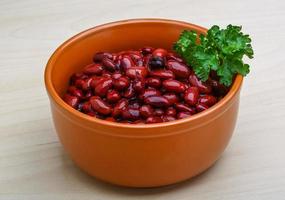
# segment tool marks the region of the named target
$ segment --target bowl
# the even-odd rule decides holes
[[[154,124],[125,124],[106,121],[88,116],[72,108],[63,101],[62,97],[68,85],[69,77],[75,72],[81,71],[82,67],[92,62],[92,58],[95,52],[101,51],[116,52],[129,49],[138,49],[144,46],[160,47],[171,50],[173,44],[178,38],[182,30],[187,29],[194,30],[201,34],[206,33],[207,29],[193,24],[178,21],[161,19],[132,19],[100,25],[80,33],[63,43],[53,54],[47,64],[45,72],[45,85],[49,96],[52,115],[57,134],[66,151],[77,165],[85,172],[101,180],[118,185],[134,187],[154,187],[172,184],[188,179],[201,173],[215,163],[226,147],[232,135],[236,122],[239,104],[239,96],[243,78],[237,75],[231,88],[227,95],[212,107],[191,117],[169,122]]]

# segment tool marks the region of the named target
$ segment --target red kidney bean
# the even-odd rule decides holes
[[[82,79],[77,79],[74,84],[76,88],[77,87],[78,89],[82,89],[86,87],[86,81]]]
[[[199,96],[199,89],[196,87],[189,87],[186,91],[184,95],[184,99],[187,104],[191,106],[195,106],[193,105],[197,104]]]
[[[111,71],[109,72],[114,72],[116,69],[115,63],[110,59],[105,57],[102,59],[102,63],[106,70]]]
[[[153,56],[162,57],[166,57],[167,53],[168,53],[165,49],[159,48],[157,49],[155,49],[152,53]]]
[[[157,77],[163,79],[173,79],[175,77],[173,72],[169,70],[152,70],[154,71],[150,71],[149,74],[151,76]]]
[[[114,90],[112,90],[107,93],[107,98],[108,102],[113,103],[119,101],[121,97],[118,91]]]
[[[143,58],[143,65],[145,66],[149,66],[149,62],[152,56],[151,54],[148,55]]]
[[[140,115],[145,118],[147,118],[153,115],[154,110],[153,109],[150,105],[142,105],[139,110],[140,110]]]
[[[183,59],[179,57],[177,57],[179,56],[173,53],[168,53],[166,57],[167,57],[167,60],[174,60],[181,63],[184,63]]]
[[[182,82],[175,80],[166,80],[162,82],[163,87],[168,91],[171,92],[181,93],[185,91],[185,89],[186,89],[184,84]]]
[[[146,80],[146,85],[154,88],[159,88],[161,86],[161,82],[159,78],[155,78],[152,77],[148,78]]]
[[[122,111],[122,118],[125,119],[132,120],[136,120],[140,118],[140,113],[139,109],[135,108],[131,108],[129,107]]]
[[[74,86],[70,86],[69,88],[68,86],[68,92],[73,96],[75,96],[81,99],[82,99],[84,95],[83,95],[82,91],[78,89]]]
[[[217,102],[217,98],[211,95],[204,95],[206,96],[201,96],[199,99],[199,103],[207,106],[210,107],[216,103]]]
[[[181,119],[191,116],[191,113],[187,112],[179,112],[177,115],[177,119]]]
[[[195,108],[191,107],[189,107],[186,105],[182,103],[176,103],[175,106],[178,111],[187,112],[189,112],[191,114],[195,114],[196,112]]]
[[[147,124],[154,123],[158,123],[163,122],[161,118],[157,116],[151,116],[147,118],[146,121]]]
[[[145,89],[139,97],[141,100],[145,99],[146,97],[153,96],[160,96],[161,94],[161,92],[155,89],[152,89],[148,88],[150,89]]]
[[[116,122],[116,120],[112,117],[108,117],[104,119],[107,121]]]
[[[126,70],[126,74],[129,78],[134,79],[138,78],[141,79],[147,76],[148,73],[146,68],[144,67],[133,67],[129,68]]]
[[[134,80],[133,85],[133,89],[137,92],[139,93],[143,91],[145,87],[145,83],[144,79],[140,80]]]
[[[90,90],[86,92],[84,98],[84,99],[88,99],[87,100],[91,97],[93,96],[93,92]]]
[[[135,66],[135,64],[130,56],[126,55],[122,56],[122,57],[120,61],[120,68],[124,70],[126,70],[131,67]]]
[[[112,78],[115,80],[117,80],[122,77],[122,74],[118,72],[116,72],[112,74]]]
[[[103,71],[102,77],[105,78],[111,78],[112,76],[110,73],[105,71],[104,73]]]
[[[77,107],[79,102],[79,98],[75,96],[73,96],[69,94],[65,94],[63,98],[63,99],[67,104],[76,109]]]
[[[86,114],[90,116],[95,117],[96,115],[96,113],[92,111],[93,112],[87,112]]]
[[[134,53],[130,53],[130,55],[133,61],[135,62],[136,66],[143,66],[143,59],[140,53],[138,52],[132,52]]]
[[[124,97],[129,99],[133,97],[134,97],[135,93],[134,89],[132,84],[130,84],[128,88],[126,90],[123,95]]]
[[[156,116],[162,116],[164,114],[164,110],[160,108],[156,108],[156,110],[155,108],[153,114]]]
[[[214,93],[219,96],[223,96],[228,92],[229,88],[227,87],[222,84],[221,85],[218,81],[211,79],[209,81],[213,88]]]
[[[166,65],[168,69],[172,71],[178,79],[179,78],[188,78],[190,74],[190,70],[189,67],[182,63],[180,63],[176,61],[172,60],[168,60]]]
[[[106,95],[107,91],[112,87],[112,79],[110,78],[104,78],[106,79],[102,81],[97,84],[97,86],[96,86],[94,91],[95,93],[96,94],[102,97]]]
[[[84,79],[88,78],[88,75],[85,74],[81,72],[77,73],[75,73],[71,76],[70,81],[71,85],[72,84],[78,79]]]
[[[93,75],[93,74],[97,75],[101,75],[103,71],[103,67],[102,65],[97,63],[92,63],[94,64],[90,64],[86,66],[83,70],[83,74],[84,73],[88,75]]]
[[[166,93],[162,95],[167,99],[168,99],[168,100],[170,104],[171,105],[178,102],[179,100],[179,99],[175,93]]]
[[[112,109],[110,105],[109,105],[105,102],[99,97],[98,96],[94,96],[90,98],[90,102],[93,109],[97,112],[101,114],[106,115],[110,114],[112,111]]]
[[[196,110],[197,112],[201,112],[209,108],[209,107],[200,103],[196,104]]]
[[[117,116],[121,115],[122,111],[126,109],[128,105],[128,100],[126,99],[121,99],[115,106],[113,110],[112,115],[114,117],[119,117]]]
[[[155,107],[166,107],[170,105],[169,100],[162,96],[150,96],[148,97],[147,97],[144,99],[145,103]]]
[[[162,116],[162,120],[165,122],[173,121],[177,119],[176,118],[172,116],[167,115],[163,115],[165,116]]]
[[[196,75],[192,74],[190,74],[189,79],[190,84],[194,86],[198,87],[198,88],[201,94],[202,93],[208,94],[212,92],[212,88],[211,85],[210,85],[206,83],[204,83],[198,79]]]
[[[109,58],[107,59],[112,59],[113,57],[111,53],[103,52],[99,52],[95,54],[93,58],[93,61],[96,62],[101,62],[104,57]]]
[[[86,101],[88,102],[83,103],[82,107],[82,111],[85,113],[94,112],[91,105],[90,101]]]
[[[140,107],[140,103],[136,100],[129,100],[129,107],[132,108],[139,108]]]
[[[172,107],[168,107],[165,113],[165,115],[175,117],[176,115],[176,109]]]
[[[90,87],[95,89],[96,86],[100,83],[106,79],[104,77],[94,76],[90,78],[92,79],[90,83]]]
[[[141,49],[141,52],[144,56],[150,54],[154,51],[154,48],[150,47],[145,47]]]
[[[116,90],[124,90],[124,89],[129,87],[130,83],[130,80],[126,77],[123,76],[117,79],[113,80],[113,85]]]

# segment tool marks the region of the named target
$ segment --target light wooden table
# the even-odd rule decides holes
[[[279,0],[238,0],[233,1],[225,0],[208,1],[204,0],[174,0],[150,0],[134,1],[130,0],[118,1],[68,0],[64,1],[52,0],[25,0],[21,1],[11,0],[0,0],[0,200],[26,199],[57,200],[90,199],[95,200],[140,199],[163,200],[168,199],[183,200],[195,199],[228,200],[235,199],[278,200],[285,199],[285,61],[285,1]],[[177,185],[155,189],[131,189],[117,187],[100,182],[90,177],[78,169],[65,153],[55,133],[51,119],[48,100],[43,83],[43,71],[48,58],[58,45],[73,35],[83,30],[102,23],[123,19],[141,17],[155,17],[168,18],[186,21],[208,27],[213,24],[225,25],[230,23],[243,25],[244,31],[252,36],[255,53],[255,59],[250,62],[252,66],[250,75],[245,80],[241,97],[239,118],[235,132],[230,144],[217,164],[205,173],[192,180]]]

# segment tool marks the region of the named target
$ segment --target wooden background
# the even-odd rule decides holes
[[[7,200],[21,199],[60,200],[86,199],[99,200],[137,199],[166,200],[202,199],[221,200],[254,199],[258,200],[285,199],[285,11],[285,0],[217,0],[213,1],[201,0],[146,0],[136,1],[128,0],[120,1],[68,0],[64,1],[52,0],[0,0],[0,200]],[[58,45],[73,35],[88,28],[107,22],[124,19],[140,17],[156,17],[182,20],[208,27],[214,24],[224,26],[231,23],[243,26],[243,31],[252,35],[255,54],[255,59],[251,61],[251,73],[245,80],[242,92],[239,118],[235,132],[230,144],[217,164],[201,176],[177,185],[155,189],[131,189],[118,187],[100,182],[80,171],[65,153],[56,135],[51,119],[48,99],[44,88],[43,75],[45,65],[49,57]]]

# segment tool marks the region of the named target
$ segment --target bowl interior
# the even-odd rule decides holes
[[[53,86],[58,95],[62,96],[68,85],[69,78],[73,73],[81,71],[84,66],[92,62],[93,55],[97,52],[102,51],[115,52],[132,49],[138,49],[144,46],[160,47],[171,50],[173,44],[178,38],[182,30],[187,29],[193,29],[200,33],[205,33],[206,29],[186,23],[168,20],[127,20],[98,26],[78,34],[61,45],[55,53],[52,60],[48,63],[53,65],[51,73],[51,78]]]

